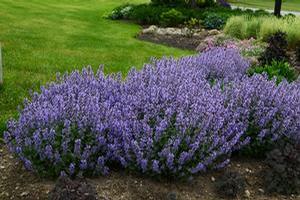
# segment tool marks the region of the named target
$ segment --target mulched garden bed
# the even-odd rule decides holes
[[[87,181],[95,187],[100,200],[148,200],[166,200],[170,199],[185,200],[206,200],[225,199],[215,194],[214,183],[222,173],[222,171],[210,173],[204,175],[200,175],[189,181],[185,182],[166,180],[157,180],[139,175],[130,174],[120,171],[113,171],[108,176],[90,179]],[[22,166],[8,151],[6,147],[2,145],[0,148],[0,200],[13,199],[31,200],[40,199],[47,199],[50,192],[54,187],[56,181],[39,178],[34,174],[25,170]],[[262,188],[260,174],[264,167],[263,162],[258,160],[235,158],[227,169],[239,172],[245,176],[247,181],[247,189],[250,193],[250,197],[242,196],[237,199],[277,200],[292,199],[300,199],[300,196],[269,196],[265,194]]]
[[[209,34],[204,34],[201,36],[196,36],[190,37],[179,35],[162,35],[150,33],[142,33],[141,31],[141,33],[137,35],[137,38],[141,40],[152,42],[158,44],[162,44],[168,46],[182,49],[187,50],[196,51],[197,48],[202,40],[204,40],[208,35]],[[296,52],[294,51],[289,51],[288,54],[290,58],[291,63],[298,72],[300,73],[300,64],[298,60],[297,62],[296,56]]]

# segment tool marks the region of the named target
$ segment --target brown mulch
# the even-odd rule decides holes
[[[156,180],[138,175],[130,174],[120,171],[113,171],[108,176],[88,179],[88,182],[94,186],[101,200],[165,200],[172,199],[171,196],[175,196],[177,200],[214,200],[222,198],[215,193],[214,185],[214,181],[217,180],[222,173],[222,171],[200,175],[191,180],[184,182],[180,181],[162,180]],[[21,164],[8,152],[7,148],[2,145],[0,148],[0,200],[17,199],[28,200],[43,199],[47,199],[49,193],[54,187],[55,181],[40,178],[36,175],[25,170]],[[250,193],[250,198],[243,196],[236,198],[238,199],[273,200],[296,199],[300,199],[300,196],[267,196],[262,189],[261,178],[261,172],[264,166],[260,160],[234,159],[227,169],[230,170],[238,171],[246,177],[247,183],[247,189]]]

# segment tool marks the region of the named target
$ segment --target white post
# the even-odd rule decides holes
[[[0,85],[4,84],[3,83],[3,74],[2,61],[1,45],[1,42],[0,44]]]

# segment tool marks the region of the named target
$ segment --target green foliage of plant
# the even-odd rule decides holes
[[[265,137],[263,140],[258,137],[257,138],[258,134],[261,130],[257,125],[258,124],[250,123],[248,128],[246,136],[250,138],[251,140],[251,142],[244,147],[238,152],[235,152],[239,155],[248,157],[259,158],[263,158],[265,157],[265,153],[271,150],[272,148],[274,143],[270,137]],[[253,119],[249,121],[254,121],[253,118],[254,117],[253,114],[250,118]]]
[[[146,4],[141,4],[134,7],[131,14],[131,19],[136,20],[138,23],[143,24],[147,24],[151,25],[153,24],[157,25],[160,24],[161,20],[161,17],[162,13],[170,11],[168,10],[170,9],[164,6],[154,6]]]
[[[184,22],[185,27],[188,29],[187,34],[188,37],[192,37],[193,36],[195,32],[195,28],[200,28],[201,26],[201,20],[199,20],[195,18],[191,18],[190,20]]]
[[[151,0],[151,4],[152,3],[155,5],[161,5],[176,6],[180,6],[197,7],[204,7],[213,6],[215,5],[215,1],[213,0]]]
[[[229,19],[226,24],[224,29],[225,33],[237,38],[241,39],[245,39],[251,37],[258,38],[266,42],[270,36],[275,33],[279,31],[285,32],[287,35],[287,39],[289,48],[294,48],[300,44],[300,17],[290,16],[279,18],[272,16],[258,16],[252,15],[250,18],[247,14],[242,16],[235,16]]]
[[[231,17],[227,22],[225,27],[224,28],[224,32],[229,35],[233,37],[240,38],[238,39],[243,39],[244,37],[242,36],[244,27],[243,18],[242,18],[238,16],[233,16],[235,17]]]
[[[173,9],[170,10],[166,12],[163,12],[160,16],[160,24],[164,26],[176,26],[182,24],[185,20],[185,18],[183,14],[179,11],[173,8]]]
[[[151,4],[152,3],[155,5],[167,5],[172,6],[179,5],[183,5],[185,4],[185,0],[151,0]]]
[[[204,24],[205,28],[210,29],[222,29],[224,26],[227,20],[228,16],[229,15],[223,14],[217,14],[213,13],[208,15],[207,15],[204,20]]]
[[[242,37],[249,38],[257,38],[257,33],[258,35],[257,30],[259,30],[260,29],[261,23],[259,19],[257,20],[250,20],[254,17],[250,16],[249,17],[249,23],[245,24],[246,25],[242,27],[246,30],[242,30],[244,31],[244,35],[242,35]]]
[[[184,22],[184,25],[188,28],[192,29],[193,28],[199,28],[201,25],[201,20],[199,20],[195,18],[192,18]]]
[[[291,82],[297,79],[297,73],[294,68],[293,68],[286,62],[280,62],[274,61],[269,65],[262,66],[258,66],[251,68],[248,72],[251,77],[254,74],[260,74],[265,73],[268,75],[269,79],[276,77],[278,83],[279,83],[284,79],[285,79],[290,82]]]
[[[108,18],[115,20],[118,19],[128,19],[130,17],[133,6],[134,5],[129,4],[125,4],[115,8],[108,16]]]
[[[242,15],[244,14],[256,16],[266,15],[257,11],[257,13],[251,10],[244,11],[240,9],[234,9],[226,8],[218,6],[207,6],[192,8],[185,6],[178,5],[175,1],[170,1],[170,3],[165,3],[155,3],[134,5],[126,4],[115,8],[109,16],[109,18],[114,19],[128,19],[133,20],[143,25],[147,25],[176,26],[181,25],[185,21],[191,20],[193,18],[203,22],[209,28],[217,28],[219,29],[223,27],[229,17],[237,15]],[[178,13],[181,12],[181,14]]]

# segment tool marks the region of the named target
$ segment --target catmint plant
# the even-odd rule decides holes
[[[33,94],[30,100],[26,100],[18,118],[8,121],[4,138],[9,148],[24,164],[26,168],[47,176],[57,176],[62,173],[74,176],[79,173],[86,175],[107,174],[112,166],[138,171],[142,173],[172,177],[188,176],[201,172],[226,166],[229,162],[231,153],[244,147],[257,138],[263,140],[270,137],[274,140],[284,135],[299,139],[300,113],[299,81],[290,84],[284,81],[277,86],[274,81],[270,81],[263,75],[248,77],[246,73],[250,64],[242,58],[236,50],[225,48],[214,48],[199,55],[185,57],[178,59],[170,58],[154,59],[139,71],[132,69],[123,81],[120,75],[105,75],[100,68],[95,75],[90,67],[58,78],[57,82],[41,88],[41,92]],[[248,133],[255,127],[255,133]]]

